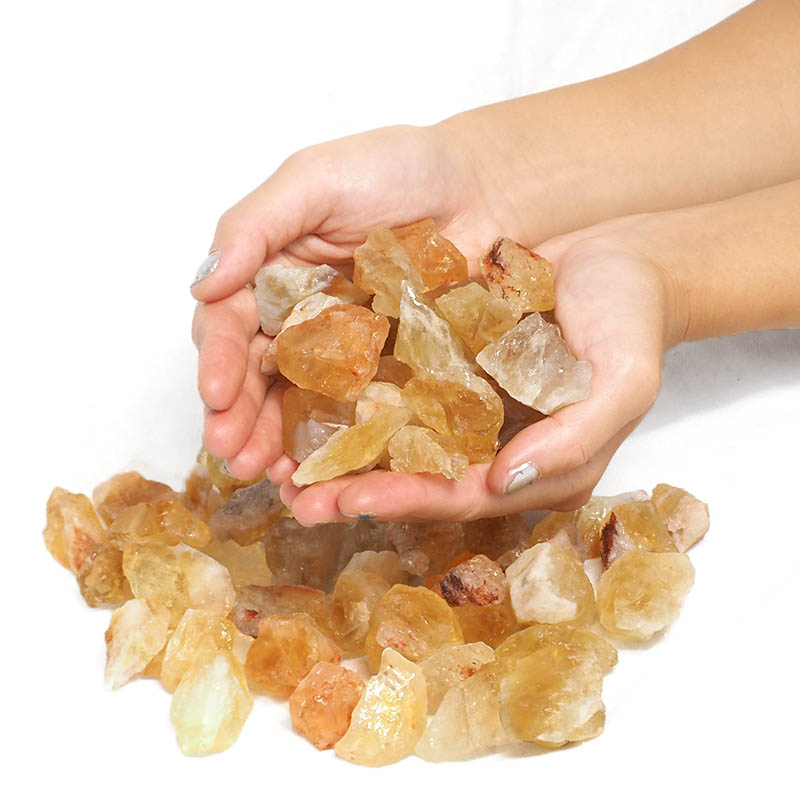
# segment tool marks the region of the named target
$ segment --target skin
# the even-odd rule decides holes
[[[585,83],[468,112],[429,128],[398,127],[379,130],[309,148],[290,157],[273,176],[220,218],[212,249],[220,253],[219,269],[191,289],[199,302],[192,333],[199,350],[199,388],[208,409],[204,443],[239,478],[252,478],[266,467],[298,520],[306,525],[366,514],[392,519],[467,519],[533,508],[571,508],[585,502],[618,446],[648,411],[659,391],[664,351],[681,341],[748,330],[800,326],[796,254],[800,245],[800,148],[800,89],[793,77],[800,73],[800,2],[761,0],[689,42],[633,69]],[[402,225],[430,216],[466,256],[474,271],[481,252],[501,232],[534,247],[555,265],[557,317],[573,353],[593,365],[591,397],[521,431],[490,464],[471,466],[465,481],[378,472],[340,478],[300,490],[289,482],[295,463],[281,452],[280,393],[257,368],[264,345],[251,293],[244,287],[264,263],[333,264],[347,270],[354,250],[373,227]],[[516,493],[503,494],[510,468],[535,461],[542,477]]]

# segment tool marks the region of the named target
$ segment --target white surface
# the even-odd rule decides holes
[[[575,796],[660,797],[757,790],[766,798],[793,796],[797,737],[798,489],[800,332],[779,332],[692,345],[667,355],[664,391],[647,420],[623,446],[597,491],[609,494],[666,481],[687,487],[710,504],[713,529],[692,555],[698,577],[680,621],[655,647],[625,651],[605,690],[607,731],[594,742],[528,760],[502,755],[434,767],[415,759],[381,770],[358,769],[314,749],[291,732],[285,709],[261,697],[237,745],[222,756],[191,760],[180,756],[168,719],[169,696],[150,680],[110,693],[102,690],[103,636],[109,612],[86,610],[71,576],[50,559],[41,542],[46,497],[55,484],[84,493],[113,473],[131,468],[177,485],[188,471],[199,443],[201,415],[189,329],[193,307],[187,287],[208,246],[218,214],[263,178],[289,153],[309,143],[392,122],[426,123],[478,104],[598,75],[649,57],[703,29],[744,4],[738,1],[550,2],[353,3],[20,3],[1,12],[2,146],[4,433],[3,725],[3,784],[25,798],[51,790],[84,797],[210,796],[326,796],[346,782],[356,796],[440,795],[456,791]]]

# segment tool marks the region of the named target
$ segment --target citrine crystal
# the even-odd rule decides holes
[[[383,578],[390,586],[399,583],[405,583],[409,577],[409,573],[404,569],[400,555],[396,552],[391,550],[379,551],[368,550],[354,553],[344,568],[343,572],[354,571],[372,572]]]
[[[466,550],[479,554],[483,554],[494,560],[506,552],[521,544],[526,544],[530,533],[530,527],[520,514],[516,514],[477,520],[464,523],[464,545]]]
[[[413,375],[411,368],[407,365],[400,361],[392,355],[385,355],[380,357],[378,368],[373,380],[379,382],[390,383],[402,388]]]
[[[285,585],[267,586],[252,585],[245,587],[238,592],[232,618],[238,629],[248,636],[256,637],[258,633],[258,626],[261,620],[273,615],[284,615],[298,613],[307,613],[324,632],[330,625],[330,604],[328,596],[322,591],[302,586]]]
[[[652,502],[648,500],[622,504],[614,507],[601,530],[601,557],[604,570],[624,553],[633,549],[639,549],[654,552],[675,552],[677,548]]]
[[[333,638],[346,655],[359,656],[364,654],[364,644],[372,619],[381,599],[390,590],[390,584],[378,574],[372,572],[348,570],[339,575],[331,596],[331,609],[330,626]]]
[[[269,528],[281,515],[285,508],[279,497],[279,485],[265,479],[258,483],[236,490],[225,504],[213,514],[209,521],[209,527],[213,535],[221,541],[231,538],[241,546],[246,546],[262,539]]]
[[[450,605],[457,606],[471,605],[480,606],[501,604],[506,597],[507,587],[504,572],[496,563],[483,554],[473,556],[450,569],[441,580],[440,584],[442,596]]]
[[[92,493],[92,500],[99,516],[108,526],[115,520],[122,510],[130,506],[145,502],[150,503],[173,498],[175,494],[170,486],[163,483],[146,479],[135,470],[115,475],[98,485]]]
[[[496,647],[519,627],[509,601],[498,605],[478,606],[473,605],[455,606],[453,610],[458,621],[465,643],[482,642],[492,647]]]
[[[211,455],[205,448],[201,448],[197,457],[197,463],[206,469],[213,484],[226,500],[236,491],[261,482],[266,476],[262,473],[251,480],[243,480],[232,477],[225,467],[224,459]]]
[[[686,491],[666,484],[659,484],[653,489],[652,499],[659,515],[664,522],[679,552],[685,552],[702,538],[709,529],[709,517],[708,506]]]
[[[410,257],[414,269],[421,279],[426,293],[446,284],[466,280],[468,276],[467,260],[450,241],[438,233],[434,221],[429,218],[403,227],[391,229],[397,239]]]
[[[272,574],[266,562],[264,543],[260,541],[243,547],[238,544],[233,540],[221,541],[212,538],[208,544],[201,548],[203,552],[210,556],[224,566],[228,571],[235,589],[239,589],[252,584],[261,585],[267,585],[271,582]]]
[[[555,305],[553,266],[543,257],[508,238],[502,237],[496,240],[481,259],[481,270],[491,293],[514,307],[519,313],[545,311],[553,309]]]
[[[57,486],[52,492],[47,502],[46,515],[46,526],[43,532],[46,547],[53,557],[63,566],[76,574],[95,545],[105,543],[106,535],[89,498],[82,494],[73,494]]]
[[[298,302],[293,308],[282,324],[281,331],[317,316],[324,309],[332,306],[341,304],[343,301],[339,298],[320,292],[311,295]]]
[[[440,522],[397,522],[387,523],[386,538],[387,545],[395,549],[403,558],[405,567],[414,575],[423,575],[429,572],[442,573],[448,569],[454,556],[464,550],[464,527],[462,523],[438,521]],[[412,563],[422,566],[424,561],[424,570],[415,572],[410,569]]]
[[[426,679],[429,713],[434,713],[438,708],[444,696],[450,688],[474,675],[484,664],[494,661],[495,656],[491,647],[482,642],[451,645],[442,649],[420,662]]]
[[[108,538],[112,543],[121,548],[130,542],[155,542],[172,545],[182,542],[197,547],[202,547],[210,541],[211,533],[207,524],[200,519],[175,498],[153,502],[142,502],[122,509],[108,530]]]
[[[392,383],[373,381],[366,386],[356,402],[355,411],[355,423],[360,424],[368,420],[379,408],[388,406],[404,408],[406,405],[402,397],[400,388]]]
[[[428,428],[410,425],[406,425],[397,432],[389,442],[390,469],[395,472],[416,473],[439,473],[450,479],[460,480],[464,477],[469,463],[467,456],[459,452],[448,438]]]
[[[182,503],[207,524],[214,512],[225,504],[226,498],[223,494],[214,484],[207,468],[200,464],[196,463],[186,481],[184,492],[178,496]]]
[[[77,574],[77,579],[80,591],[87,604],[92,607],[108,605],[117,606],[132,598],[131,591],[122,569],[122,551],[110,545],[97,544],[88,552]]]
[[[282,423],[284,451],[297,462],[302,462],[313,452],[321,447],[333,434],[355,424],[355,403],[349,402],[343,403],[315,392],[292,386],[284,392],[282,404]]]

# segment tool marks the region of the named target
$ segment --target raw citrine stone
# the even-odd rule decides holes
[[[465,477],[469,462],[467,456],[457,450],[448,438],[428,428],[410,425],[406,425],[393,436],[388,445],[391,471],[409,473],[437,473],[454,480],[459,480]]]
[[[221,617],[226,616],[233,606],[235,598],[235,592],[227,569],[212,558],[199,551],[184,545],[171,546],[156,543],[150,544],[130,543],[123,550],[123,571],[136,598],[146,598],[169,608],[171,625],[177,625],[187,608],[205,609]]]
[[[246,481],[235,478],[226,471],[223,459],[211,455],[205,448],[201,448],[197,457],[198,464],[206,468],[213,484],[220,492],[226,500],[236,491],[258,483],[264,480],[264,472],[252,480]]]
[[[354,571],[369,572],[379,575],[391,586],[397,583],[404,583],[409,580],[409,572],[404,568],[401,557],[397,552],[389,550],[381,551],[368,550],[354,553],[344,568],[343,572]]]
[[[253,702],[241,664],[236,659],[228,650],[204,652],[185,672],[172,698],[170,714],[181,750],[186,755],[203,755],[225,751],[236,741],[253,706]]]
[[[468,276],[467,260],[452,242],[439,234],[432,219],[427,219],[402,227],[391,229],[410,258],[414,271],[420,276],[425,291],[429,292],[446,284],[466,280]]]
[[[402,388],[413,375],[411,368],[407,365],[400,361],[392,355],[385,355],[380,357],[378,368],[373,380],[379,382],[390,383]]]
[[[145,599],[130,599],[112,613],[110,624],[105,633],[106,651],[105,685],[109,689],[116,689],[127,683],[133,677],[143,671],[152,658],[157,655],[166,643],[170,618],[169,610],[158,603]]]
[[[341,657],[340,651],[319,629],[308,614],[297,613],[285,615],[273,615],[259,622],[257,638],[248,651],[245,666],[246,676],[264,691],[278,697],[288,698],[314,665],[322,660],[339,664]]]
[[[521,313],[504,300],[493,295],[476,283],[471,283],[455,288],[434,300],[441,314],[450,324],[473,355],[477,355],[485,346],[494,341],[516,325],[520,318]]]
[[[464,523],[464,543],[465,549],[477,554],[483,554],[494,560],[506,552],[521,544],[526,544],[530,533],[530,526],[519,513],[497,517],[476,520]]]
[[[416,377],[410,380],[402,390],[403,398],[422,423],[453,442],[458,451],[464,453],[471,463],[490,461],[496,453],[498,434],[503,422],[503,403],[488,383],[477,375],[466,373],[457,376],[451,373],[444,373],[438,377]]]
[[[647,500],[616,505],[605,522],[601,532],[601,554],[603,566],[605,569],[625,552],[634,549],[646,550],[652,552],[675,552],[677,549],[665,525],[652,502]]]
[[[612,496],[594,496],[583,506],[573,512],[573,528],[571,532],[579,556],[584,559],[601,557],[602,553],[601,533],[607,517],[611,509],[619,505],[636,501],[647,500],[647,492],[639,490]]]
[[[660,517],[664,522],[679,552],[685,552],[702,538],[708,530],[710,524],[708,506],[686,491],[666,484],[658,484],[652,491],[652,500]]]
[[[330,626],[330,602],[328,596],[322,591],[308,587],[288,585],[264,586],[253,585],[245,587],[238,592],[232,618],[237,627],[242,633],[253,637],[257,636],[259,622],[271,616],[304,613],[310,616],[322,631],[328,630]]]
[[[450,688],[474,675],[484,664],[494,661],[495,656],[491,647],[482,642],[451,645],[431,655],[420,663],[426,678],[429,713],[436,712],[444,696]]]
[[[324,309],[332,306],[341,304],[343,301],[339,298],[320,292],[311,295],[298,302],[292,309],[290,313],[283,323],[281,329],[281,333],[288,328],[306,321],[318,315]]]
[[[156,542],[171,545],[184,543],[197,547],[203,547],[211,540],[211,534],[208,525],[195,515],[175,498],[153,502],[143,502],[123,508],[109,528],[108,539],[120,549],[130,542]]]
[[[262,539],[266,532],[286,509],[279,497],[280,486],[266,479],[258,483],[236,490],[225,504],[213,514],[209,521],[209,527],[214,537],[221,541],[232,538],[239,545],[246,546]]]
[[[517,619],[523,623],[554,623],[571,622],[578,625],[587,624],[593,619],[595,612],[595,602],[594,591],[581,563],[576,556],[547,541],[528,549],[506,569],[511,601]]]
[[[186,610],[167,644],[162,664],[160,675],[164,686],[171,692],[175,691],[185,671],[206,652],[216,652],[222,650],[232,650],[233,646],[235,627],[231,621],[217,616],[207,611],[190,608]]]
[[[207,523],[214,512],[224,505],[226,500],[221,491],[215,486],[207,469],[202,464],[195,464],[186,481],[184,491],[179,497],[180,501],[190,510]]]
[[[440,584],[442,597],[452,606],[463,606],[467,605],[484,606],[502,604],[507,594],[507,585],[504,572],[496,563],[484,555],[480,554],[472,557],[451,568],[441,580]]]
[[[598,583],[597,602],[599,619],[604,628],[614,635],[627,639],[645,641],[675,621],[679,615],[684,598],[691,588],[694,580],[694,569],[688,557],[681,553],[655,553],[642,550],[632,550],[619,557],[602,575]]]
[[[99,516],[107,525],[111,524],[124,509],[130,506],[145,502],[149,503],[172,499],[175,495],[171,487],[163,483],[146,479],[135,470],[115,475],[97,486],[92,492],[92,500]]]
[[[342,737],[349,727],[353,710],[363,694],[365,686],[364,681],[354,672],[338,664],[318,662],[300,682],[289,698],[289,708],[293,725],[296,731],[310,740],[318,750],[331,749]]]
[[[452,607],[459,624],[465,642],[482,642],[491,647],[496,647],[519,628],[519,626],[509,602],[498,605],[481,606],[469,605]]]
[[[547,416],[520,402],[513,397],[490,377],[488,382],[501,398],[504,408],[504,420],[503,425],[498,436],[499,446],[503,447],[523,430],[546,417]]]
[[[411,415],[408,409],[393,407],[383,407],[365,422],[335,433],[324,445],[309,456],[292,475],[292,482],[297,486],[303,486],[329,479],[361,469],[377,462],[394,433],[407,423]]]
[[[382,597],[374,614],[365,642],[365,652],[373,670],[377,670],[383,648],[390,647],[413,661],[420,661],[445,646],[463,643],[463,638],[454,612],[441,597],[425,587],[412,587],[399,584],[394,586]]]
[[[92,607],[120,605],[132,597],[131,591],[122,569],[122,551],[110,545],[96,544],[88,553],[76,575],[80,591],[87,604]]]
[[[550,541],[560,534],[565,533],[571,541],[575,538],[576,534],[574,525],[575,511],[565,512],[561,512],[555,511],[550,513],[536,524],[533,529],[530,536],[529,543],[531,547],[537,544]]]
[[[442,573],[448,569],[454,556],[464,550],[464,527],[462,523],[438,521],[439,522],[396,522],[386,523],[386,543],[400,554],[407,569],[411,566],[411,562],[423,561],[425,568],[423,572],[408,570],[418,576],[429,572]],[[422,555],[422,559],[417,558],[418,553]]]
[[[396,762],[411,754],[425,728],[427,717],[426,683],[422,668],[391,648],[386,648],[381,658],[378,673],[369,680],[362,696],[353,710],[350,726],[345,734],[335,745],[336,755],[355,763],[368,766],[380,766]]]
[[[98,544],[105,543],[106,538],[105,533],[89,498],[82,494],[73,494],[57,486],[52,492],[47,502],[46,513],[46,526],[43,532],[46,547],[53,557],[64,567],[77,574],[91,551]]]
[[[381,599],[390,590],[390,584],[382,577],[374,572],[354,571],[345,571],[340,574],[334,587],[331,598],[331,620],[330,625],[333,638],[347,656],[359,656],[364,654],[364,644],[372,619]]]
[[[355,421],[355,403],[349,402],[343,403],[315,392],[293,386],[284,391],[282,406],[283,450],[296,462],[303,462],[311,453],[320,448],[335,433],[353,425]]]
[[[372,381],[365,388],[356,402],[355,411],[355,423],[360,424],[366,421],[380,408],[388,406],[405,408],[406,404],[402,398],[400,387],[391,383]]]
[[[233,540],[221,541],[212,538],[208,544],[203,547],[202,551],[224,566],[228,571],[235,589],[239,589],[252,584],[261,585],[269,585],[272,575],[266,561],[264,543],[260,541],[243,547],[238,544]]]
[[[510,239],[502,237],[497,239],[481,259],[481,269],[489,290],[493,295],[509,304],[520,313],[546,311],[553,309],[555,305],[553,266],[547,260]]]
[[[314,391],[342,402],[354,402],[376,373],[382,347],[389,330],[387,318],[359,306],[342,304],[325,309],[313,318],[285,330],[277,340],[277,361],[281,374],[297,386]]]

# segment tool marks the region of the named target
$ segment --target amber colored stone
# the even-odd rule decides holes
[[[457,450],[448,438],[428,428],[410,425],[406,425],[397,432],[388,443],[391,471],[409,473],[423,473],[441,474],[450,479],[460,480],[465,477],[469,462],[467,456]]]
[[[197,547],[202,547],[210,541],[211,535],[208,525],[195,515],[175,498],[153,502],[142,502],[122,509],[108,530],[108,539],[120,549],[130,542],[148,543],[155,542],[172,545],[182,542]]]
[[[205,653],[223,650],[232,650],[235,627],[231,621],[217,616],[207,611],[191,608],[186,610],[167,644],[162,663],[160,676],[166,690],[174,692],[186,670]]]
[[[342,402],[353,402],[372,379],[377,369],[382,347],[389,330],[389,323],[385,317],[358,306],[342,304],[327,308],[311,319],[285,330],[277,340],[277,361],[282,375],[299,387],[314,391]]]
[[[132,597],[131,591],[122,569],[122,551],[110,545],[96,544],[88,553],[76,575],[80,591],[88,606],[95,607],[120,605]]]
[[[482,642],[449,645],[420,662],[426,679],[427,686],[428,708],[429,713],[434,713],[450,688],[474,675],[484,664],[494,661],[495,656],[492,648]]]
[[[553,266],[543,257],[508,238],[499,237],[481,258],[481,269],[490,292],[496,297],[506,302],[521,314],[529,312],[546,311],[553,309],[555,305]]]
[[[646,550],[652,552],[675,552],[677,549],[654,505],[650,500],[620,504],[613,508],[601,531],[601,557],[604,570],[625,552],[634,549]]]
[[[405,568],[415,575],[423,575],[429,572],[442,573],[448,570],[455,555],[464,551],[464,524],[456,522],[436,521],[432,522],[398,522],[386,523],[386,545],[393,548],[403,557]],[[413,563],[424,564],[424,571],[414,571],[410,568]]]
[[[51,493],[47,502],[46,513],[46,526],[43,532],[46,547],[53,557],[63,566],[76,574],[95,545],[105,543],[106,535],[89,498],[82,494],[73,494],[57,486]]]
[[[381,599],[390,590],[390,584],[377,573],[359,571],[345,571],[339,575],[331,596],[330,632],[335,642],[348,657],[363,656],[365,641],[372,619]]]
[[[377,670],[383,648],[390,647],[413,661],[420,661],[447,645],[463,643],[463,637],[457,620],[453,611],[441,597],[425,587],[413,587],[397,584],[382,597],[374,614],[365,641],[365,653],[373,670]]]
[[[519,433],[532,425],[544,419],[546,415],[529,407],[512,397],[488,375],[490,384],[500,397],[503,403],[504,411],[504,418],[503,425],[498,435],[499,448],[503,447]]]
[[[595,602],[593,586],[576,556],[548,542],[544,542],[524,551],[521,556],[506,569],[511,601],[517,619],[524,623],[552,623],[571,622],[578,625],[590,623],[595,613]]]
[[[679,552],[685,552],[702,538],[708,530],[710,524],[708,506],[686,491],[666,484],[658,484],[652,491],[652,500],[660,517],[664,522]]]
[[[282,514],[285,508],[279,497],[280,486],[265,479],[258,483],[236,490],[225,504],[213,514],[209,521],[209,527],[214,537],[222,541],[232,538],[237,544],[244,547],[262,539],[269,528]]]
[[[362,469],[377,462],[394,433],[407,423],[411,415],[408,409],[388,406],[380,409],[369,419],[365,422],[335,433],[324,445],[309,456],[292,475],[292,483],[296,486],[304,486]]]
[[[148,663],[163,647],[167,639],[170,616],[169,610],[158,603],[145,599],[130,599],[112,613],[110,624],[105,633],[106,651],[105,684],[108,689],[117,689],[144,670]]]
[[[245,671],[248,677],[264,691],[278,697],[288,698],[314,665],[322,660],[338,664],[341,659],[340,651],[320,630],[308,614],[296,613],[285,615],[273,615],[262,620],[258,627],[258,636],[248,652],[245,664]]]
[[[645,641],[674,622],[679,615],[684,597],[690,590],[694,580],[694,569],[688,557],[681,553],[656,553],[636,549],[623,554],[601,575],[597,591],[597,606],[600,623],[612,634],[621,638]]]
[[[345,759],[365,766],[380,766],[396,762],[411,754],[425,728],[427,717],[426,683],[422,668],[388,647],[381,657],[378,673],[369,680],[362,696],[353,710],[350,725],[346,733],[335,745],[336,754]]]
[[[267,586],[252,585],[242,588],[237,594],[235,607],[231,617],[239,630],[249,636],[256,637],[258,633],[258,626],[261,621],[272,615],[284,615],[298,613],[308,614],[323,632],[330,628],[330,602],[328,596],[322,591],[302,586],[285,585]]]
[[[318,750],[331,749],[342,737],[349,727],[353,710],[363,694],[365,686],[364,681],[354,672],[338,664],[318,662],[300,682],[289,698],[289,708],[293,725],[296,731],[310,740]]]
[[[504,553],[520,544],[527,542],[530,531],[530,526],[519,513],[477,520],[463,523],[464,533],[464,545],[467,550],[477,554],[483,554],[494,560]]]
[[[319,292],[306,297],[295,305],[281,326],[281,333],[288,328],[306,321],[316,316],[324,309],[332,306],[341,304],[343,302],[340,298]]]
[[[243,480],[235,478],[229,474],[225,468],[224,460],[211,455],[205,448],[201,448],[197,457],[198,464],[206,469],[213,484],[220,492],[226,500],[236,491],[256,484],[264,480],[265,474],[263,473],[251,480]]]
[[[451,377],[416,377],[410,380],[402,390],[403,398],[409,407],[425,425],[450,440],[458,451],[465,454],[471,463],[491,461],[497,451],[497,437],[503,422],[503,403],[486,381],[475,375],[466,373],[457,380]]]
[[[115,475],[95,487],[92,494],[92,500],[99,516],[105,524],[110,525],[125,508],[141,503],[149,503],[171,499],[176,495],[171,487],[163,483],[146,479],[135,470]]]
[[[491,647],[496,647],[520,627],[514,615],[509,601],[499,605],[479,606],[469,605],[452,607],[466,643],[475,642],[482,642]]]
[[[236,659],[228,650],[203,653],[185,672],[172,698],[170,712],[171,720],[175,728],[179,745],[184,755],[203,755],[221,752],[230,747],[236,740],[253,707],[253,702],[241,664]]]
[[[403,566],[401,557],[397,552],[389,550],[377,551],[368,550],[354,553],[344,568],[342,572],[354,571],[371,572],[380,576],[390,585],[407,582],[409,578],[409,573]]]
[[[515,326],[520,319],[521,313],[504,300],[491,294],[475,282],[453,289],[437,298],[435,302],[441,314],[451,325],[474,356],[487,345]]]
[[[402,399],[400,387],[391,383],[372,381],[365,388],[356,402],[355,419],[357,425],[367,421],[380,408],[387,406],[405,408],[406,404]]]
[[[150,660],[138,677],[151,679],[160,680],[161,676],[161,671],[163,664],[163,660],[166,650],[166,642],[163,648]]]
[[[576,536],[574,526],[575,512],[556,512],[551,512],[534,526],[529,539],[529,547],[544,542],[548,542],[561,533],[565,531],[571,540]]]
[[[402,388],[413,375],[411,368],[407,365],[400,361],[392,355],[385,355],[380,357],[378,368],[372,381],[390,383]]]
[[[355,424],[355,403],[351,402],[343,403],[315,392],[293,386],[284,391],[282,406],[283,450],[293,459],[299,463],[303,461],[313,452],[321,447],[333,434]]]
[[[486,556],[481,554],[472,557],[451,568],[440,581],[441,594],[450,606],[463,606],[468,605],[483,606],[501,604],[506,597],[507,587],[504,572],[497,564]]]
[[[213,558],[225,567],[228,571],[235,589],[239,589],[252,584],[261,585],[269,585],[272,579],[272,575],[269,567],[266,562],[264,543],[260,541],[244,547],[240,546],[233,539],[222,542],[212,538],[208,544],[201,548],[203,552]]]
[[[467,260],[454,244],[437,232],[434,221],[429,218],[405,226],[391,229],[409,256],[414,269],[421,279],[426,293],[446,284],[466,280],[468,276]]]
[[[178,495],[181,503],[205,522],[208,523],[213,513],[223,506],[227,500],[214,484],[207,468],[200,464],[196,464],[193,468],[186,480],[184,492]]]

